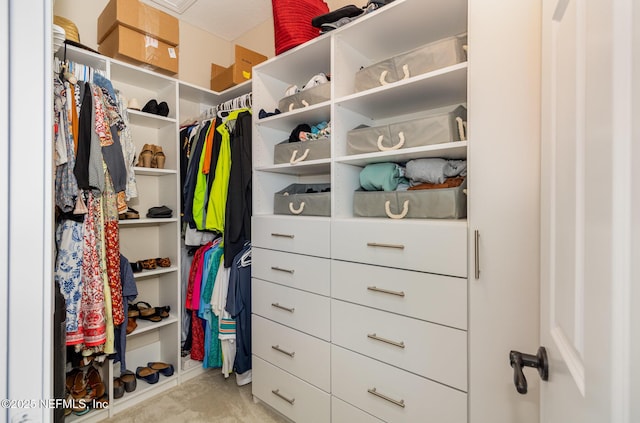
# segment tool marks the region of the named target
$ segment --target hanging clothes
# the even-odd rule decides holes
[[[242,374],[252,369],[251,360],[252,355],[251,334],[251,244],[247,242],[243,249],[235,256],[230,269],[228,294],[225,309],[236,322],[236,352],[233,369],[238,374]]]
[[[225,214],[226,225],[227,229],[224,233],[225,260],[224,266],[228,268],[232,265],[235,256],[243,249],[245,242],[251,239],[252,189],[252,117],[250,112],[243,112],[238,115],[230,144],[231,148],[231,165],[227,200]]]

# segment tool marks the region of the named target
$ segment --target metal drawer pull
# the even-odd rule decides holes
[[[294,239],[294,235],[288,234],[275,233],[271,233],[271,236],[275,237],[279,237],[286,238]]]
[[[375,387],[373,388],[368,390],[369,393],[374,395],[385,400],[394,404],[400,407],[405,408],[405,404],[404,400],[396,400],[378,392],[377,391]]]
[[[397,296],[404,297],[405,293],[402,291],[394,291],[381,288],[377,288],[376,286],[368,286],[367,288],[368,290]]]
[[[289,352],[280,348],[279,345],[273,345],[272,348],[273,349],[290,357],[294,357],[295,353],[296,352]]]
[[[291,269],[286,269],[275,266],[272,266],[271,269],[275,271],[285,272],[293,275],[295,270]]]
[[[405,247],[404,245],[400,244],[388,244],[372,242],[368,242],[366,246],[373,247],[393,248],[396,249],[404,249]]]
[[[272,303],[271,305],[276,308],[287,311],[291,313],[293,313],[295,309],[296,308],[289,308],[282,306],[278,303]]]
[[[405,345],[403,341],[398,342],[386,339],[378,336],[374,333],[372,334],[367,334],[367,337],[374,340],[382,342],[401,348],[405,348]]]
[[[480,275],[479,249],[479,240],[480,236],[478,230],[474,230],[474,250],[475,272],[474,277],[475,275],[475,279],[479,279]]]
[[[273,393],[273,394],[286,401],[290,404],[293,405],[295,401],[295,398],[288,398],[280,393],[278,389],[270,391]]]

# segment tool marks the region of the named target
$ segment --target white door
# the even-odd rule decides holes
[[[541,343],[546,347],[550,361],[549,382],[541,384],[540,422],[550,423],[630,422],[630,353],[631,235],[631,126],[632,0],[544,0],[543,7],[541,246]],[[532,371],[526,377],[538,377]]]

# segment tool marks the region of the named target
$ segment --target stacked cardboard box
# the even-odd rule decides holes
[[[97,37],[99,45],[99,52],[110,57],[138,64],[147,64],[153,69],[168,74],[176,74],[178,71],[179,19],[136,0],[111,0],[98,18],[97,27]]]
[[[265,61],[268,57],[236,44],[235,49],[235,63],[231,66],[226,68],[215,64],[211,64],[211,73],[210,88],[214,91],[220,92],[251,79],[252,67],[260,63]]]

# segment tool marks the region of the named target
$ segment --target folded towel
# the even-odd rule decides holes
[[[417,185],[421,183],[443,184],[447,177],[466,176],[466,160],[450,160],[439,158],[428,158],[426,159],[418,159],[407,162],[406,169],[406,177],[411,180],[411,185]]]
[[[377,163],[367,165],[360,173],[360,184],[364,190],[371,191],[393,191],[397,189],[400,184],[407,183],[406,179],[404,177],[405,172],[403,167],[395,163],[388,162],[386,163]]]

